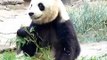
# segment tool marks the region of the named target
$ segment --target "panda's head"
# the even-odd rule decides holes
[[[65,21],[69,19],[69,17],[67,13],[61,0],[32,0],[28,9],[28,14],[31,18],[34,23],[39,24],[43,24],[48,23],[54,20],[55,20],[55,19],[59,14],[61,18],[62,16],[62,20]]]

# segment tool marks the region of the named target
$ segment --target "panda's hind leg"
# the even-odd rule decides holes
[[[57,22],[54,26],[54,28],[56,32],[57,38],[57,42],[56,43],[52,43],[54,44],[55,54],[55,60],[75,60],[78,56],[80,53],[80,48],[78,40],[74,29],[73,25],[69,19],[68,21],[67,21],[63,23]]]

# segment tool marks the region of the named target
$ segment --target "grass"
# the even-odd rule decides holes
[[[40,48],[40,52],[35,56],[31,57],[27,57],[23,55],[24,56],[15,57],[17,56],[15,52],[11,52],[9,51],[4,53],[0,55],[0,60],[54,60],[54,57],[53,59],[51,52],[50,54],[50,49],[48,48]]]
[[[106,38],[107,34],[107,2],[103,1],[105,2],[102,1],[98,2],[99,1],[95,2],[90,2],[92,3],[85,1],[87,2],[82,3],[84,4],[78,7],[72,7],[68,8],[69,16],[70,14],[71,20],[72,20],[74,25],[79,38],[80,42],[91,42],[100,41],[104,40],[107,41],[107,36]]]
[[[50,51],[45,49],[43,49],[41,50],[43,51],[36,56],[32,57],[28,57],[22,56],[17,58],[15,53],[13,52],[6,52],[1,55],[0,56],[0,60],[53,60],[55,59],[51,56],[53,55],[50,55]],[[82,57],[82,56],[77,59],[78,60],[107,60],[107,54],[99,56],[92,56],[90,57],[86,56]],[[41,55],[41,53],[42,53],[42,54]]]
[[[15,54],[14,52],[6,52],[2,55],[0,55],[0,59],[3,60],[15,60],[16,59]]]

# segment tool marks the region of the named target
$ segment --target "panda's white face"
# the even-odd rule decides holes
[[[57,16],[59,11],[58,4],[58,0],[32,0],[28,9],[28,13],[34,23],[41,24],[49,23],[50,22],[54,20]]]

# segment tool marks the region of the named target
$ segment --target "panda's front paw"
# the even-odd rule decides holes
[[[26,28],[20,28],[17,32],[17,36],[22,37],[26,37],[28,34],[26,30],[24,29]]]

